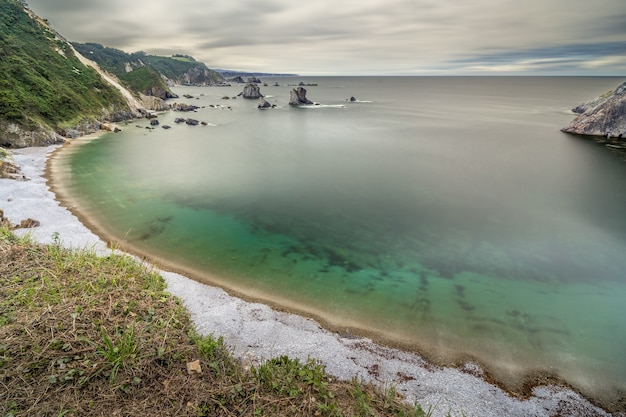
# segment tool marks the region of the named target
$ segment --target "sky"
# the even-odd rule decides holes
[[[129,52],[143,51],[157,55],[187,54],[215,68],[247,71],[312,75],[601,75],[626,76],[626,0],[319,0],[309,1],[285,0],[27,0],[29,7],[70,41],[95,42]]]

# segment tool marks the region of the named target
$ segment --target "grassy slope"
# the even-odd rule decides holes
[[[220,338],[198,336],[194,331],[188,315],[178,299],[167,293],[162,278],[127,256],[98,257],[89,251],[66,250],[58,244],[41,245],[13,236],[5,226],[0,226],[0,416],[135,416],[139,415],[186,416],[425,416],[422,408],[404,405],[392,388],[382,392],[356,381],[348,382],[335,381],[326,374],[322,365],[312,359],[306,363],[284,357],[277,358],[260,365],[246,367],[233,357]],[[199,359],[202,370],[201,375],[189,375],[185,364]]]
[[[126,104],[121,95],[104,81],[95,71],[82,65],[65,42],[56,38],[56,34],[37,21],[32,19],[15,0],[0,0],[0,118],[30,127],[42,124],[52,127],[63,126],[70,126],[81,119],[89,117],[101,117],[103,107],[110,110],[126,108]]]

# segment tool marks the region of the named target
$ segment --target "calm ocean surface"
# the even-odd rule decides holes
[[[69,175],[64,180],[80,212],[100,224],[108,233],[146,253],[163,258],[194,274],[258,299],[272,301],[315,316],[338,331],[357,330],[420,352],[439,364],[474,358],[508,386],[517,388],[526,374],[543,371],[560,377],[589,395],[614,397],[626,389],[626,164],[616,153],[585,139],[564,134],[558,130],[575,117],[568,109],[618,86],[624,80],[615,78],[417,77],[305,77],[301,78],[265,78],[261,91],[276,109],[257,110],[257,100],[221,99],[241,93],[243,85],[221,88],[175,87],[180,101],[205,107],[196,112],[160,114],[159,121],[173,128],[148,131],[145,119],[80,147],[68,157]],[[307,88],[309,98],[323,105],[310,108],[288,107],[290,84],[318,83]],[[174,123],[175,117],[192,117],[209,124],[195,127]],[[353,95],[359,102],[345,101]]]

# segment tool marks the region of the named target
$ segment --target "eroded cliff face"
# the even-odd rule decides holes
[[[199,64],[194,66],[188,70],[178,79],[173,81],[178,84],[184,84],[198,86],[207,86],[214,85],[222,81],[217,74],[213,71],[209,69],[203,64]]]
[[[613,138],[620,139],[626,139],[626,82],[616,89],[596,98],[573,109],[574,112],[581,113],[569,125],[561,129],[563,132],[584,135],[604,137],[609,139]]]
[[[7,148],[19,148],[37,146],[46,146],[65,142],[64,138],[55,132],[42,126],[35,128],[21,126],[20,124],[3,120],[0,120],[0,146]]]

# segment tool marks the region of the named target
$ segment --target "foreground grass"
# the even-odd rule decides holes
[[[327,416],[428,416],[419,406],[412,407],[404,404],[392,388],[382,391],[354,380],[350,382],[332,380],[318,361],[310,360],[305,363],[285,357],[276,358],[258,366],[246,367],[233,357],[221,338],[199,336],[194,331],[188,315],[178,299],[166,292],[163,279],[129,257],[114,255],[101,258],[89,251],[68,250],[58,245],[40,245],[15,236],[0,226],[0,417],[19,416]],[[202,373],[188,373],[187,364],[198,360]]]

